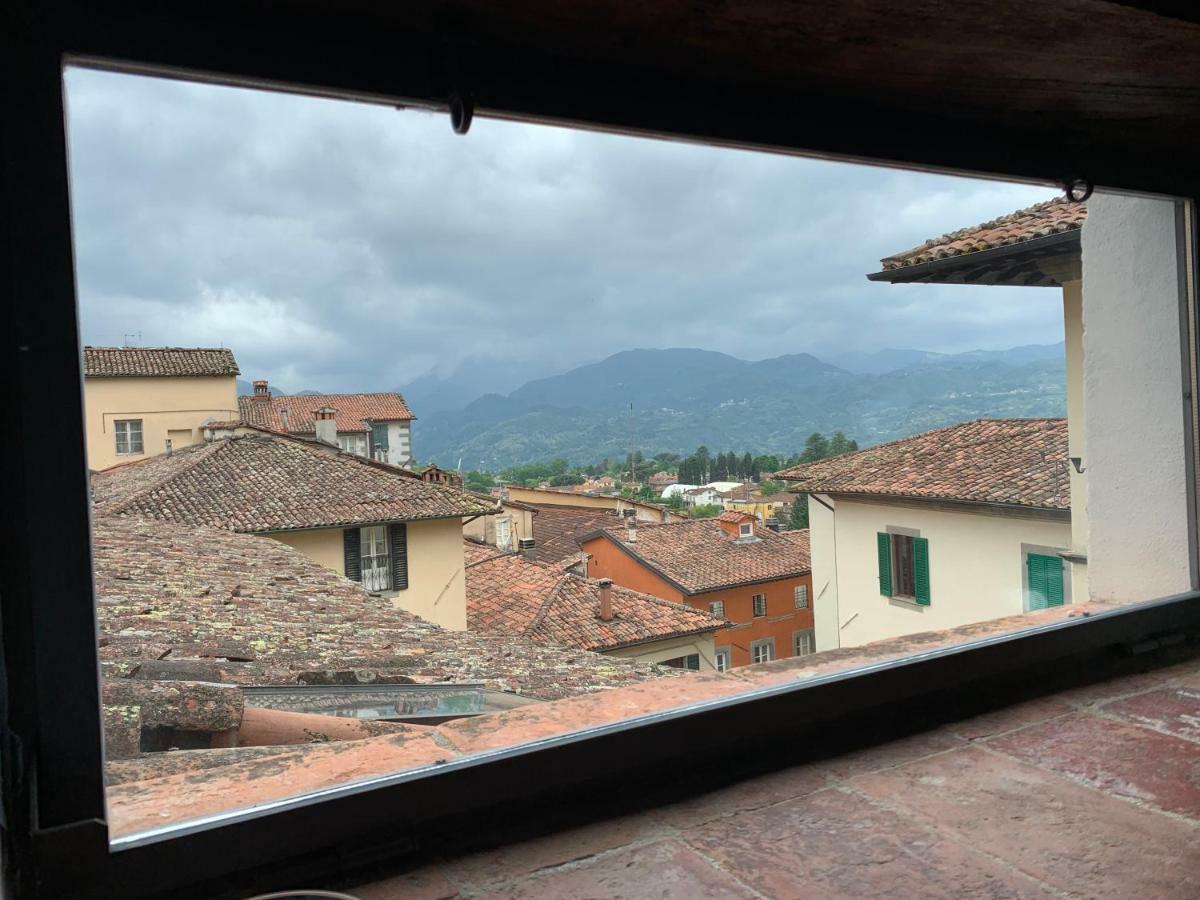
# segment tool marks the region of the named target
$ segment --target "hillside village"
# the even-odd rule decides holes
[[[461,719],[477,730],[523,710],[609,692],[618,718],[652,709],[623,691],[664,679],[730,679],[720,691],[742,689],[745,672],[779,660],[820,669],[899,652],[909,638],[952,643],[983,622],[1011,630],[1088,604],[1079,247],[1087,206],[1055,200],[932,241],[884,260],[871,280],[896,283],[1038,284],[1062,296],[1068,418],[978,419],[863,448],[844,434],[816,435],[791,460],[726,452],[648,458],[630,453],[624,481],[600,465],[587,473],[480,484],[454,470],[419,464],[421,421],[399,392],[277,395],[263,378],[239,397],[236,353],[226,348],[85,347],[84,368],[106,728],[112,785],[147,783],[203,767],[242,772],[271,747],[380,739],[418,741]]]

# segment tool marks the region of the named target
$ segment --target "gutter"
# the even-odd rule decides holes
[[[919,282],[927,275],[949,270],[965,268],[977,263],[984,264],[1038,250],[1058,248],[1061,244],[1066,251],[1067,245],[1074,244],[1078,249],[1082,228],[1074,228],[1069,230],[1012,244],[934,260],[917,264],[879,271],[866,276],[869,281],[896,283]]]

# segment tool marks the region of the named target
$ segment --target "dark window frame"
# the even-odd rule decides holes
[[[0,585],[4,622],[6,726],[4,745],[7,871],[22,891],[74,896],[158,892],[301,860],[304,874],[333,871],[349,836],[375,834],[375,845],[395,852],[397,822],[405,835],[455,814],[504,801],[506,784],[524,786],[523,808],[530,808],[529,784],[547,792],[609,774],[623,778],[641,762],[712,750],[762,724],[768,736],[782,735],[780,720],[833,721],[850,710],[879,710],[900,698],[919,701],[936,684],[964,685],[975,679],[1008,676],[1081,654],[1100,659],[1112,649],[1200,628],[1200,592],[1195,591],[915,657],[869,671],[750,691],[733,699],[703,703],[452,766],[434,777],[397,776],[246,814],[234,814],[109,846],[104,815],[94,613],[76,601],[91,583],[81,385],[62,116],[61,64],[71,52],[140,62],[107,67],[197,73],[207,65],[224,73],[208,80],[265,86],[287,82],[324,95],[403,100],[395,85],[410,79],[414,95],[444,107],[445,89],[425,71],[422,53],[397,54],[391,33],[377,36],[392,52],[373,54],[348,44],[349,57],[307,51],[301,38],[273,58],[243,55],[199,29],[190,34],[168,18],[101,22],[69,5],[30,31],[23,20],[4,63],[7,108],[21,127],[21,140],[3,144],[3,190],[9,214],[23,225],[6,253],[13,300],[3,314],[16,350],[0,355],[22,422],[22,434],[63,433],[62,421],[79,423],[51,447],[24,438],[0,450],[16,476],[0,518],[7,541]],[[772,97],[721,118],[710,101],[690,107],[679,90],[675,109],[656,106],[654,89],[627,110],[612,104],[584,113],[535,92],[497,105],[513,116],[603,122],[616,129],[796,151],[804,137],[770,114]],[[1185,197],[1200,198],[1200,179],[1161,183],[1159,173],[1129,166],[1101,147],[1094,179],[1129,189],[1170,189]],[[945,148],[956,122],[944,128],[905,148],[907,164],[978,166],[969,139]],[[1011,137],[999,157],[1016,177],[1054,177],[1047,143],[1032,133],[1024,146]],[[840,155],[868,159],[881,126],[871,121],[869,140],[860,130],[842,139],[835,128],[804,132],[838,143]],[[51,522],[80,538],[50,552],[27,536]],[[387,58],[391,82],[362,61]],[[59,575],[53,585],[37,583],[48,562]],[[1190,427],[1183,452],[1194,459]],[[604,87],[619,93],[623,82],[613,78]],[[707,131],[693,123],[721,120]],[[505,777],[523,768],[529,778]]]
[[[768,611],[767,594],[765,592],[752,595],[752,618],[758,618],[767,617]]]

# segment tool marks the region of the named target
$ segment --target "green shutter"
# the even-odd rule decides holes
[[[1062,605],[1064,601],[1063,565],[1060,557],[1029,553],[1027,557],[1029,600],[1029,610],[1034,611]]]
[[[891,597],[893,593],[891,570],[891,543],[890,536],[886,533],[877,533],[877,544],[879,575],[879,589],[881,595]]]
[[[914,567],[915,597],[917,604],[926,606],[930,605],[930,579],[928,549],[928,540],[924,538],[913,538],[914,558]]]

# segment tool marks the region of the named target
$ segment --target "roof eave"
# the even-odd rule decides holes
[[[988,284],[984,279],[989,267],[1001,262],[1011,262],[1027,256],[1030,260],[1048,256],[1078,257],[1082,228],[1075,228],[1042,237],[958,255],[945,257],[921,263],[877,271],[866,276],[868,280],[895,284],[914,283]],[[1028,286],[1061,286],[1061,282],[1046,276],[1042,281]]]
[[[818,487],[810,487],[797,492],[822,494],[837,499],[842,498],[852,500],[881,502],[879,503],[898,502],[931,505],[939,504],[948,506],[983,509],[1011,513],[1025,513],[1042,517],[1061,518],[1069,521],[1071,514],[1070,507],[1048,506],[945,496],[931,496],[852,491]]]

